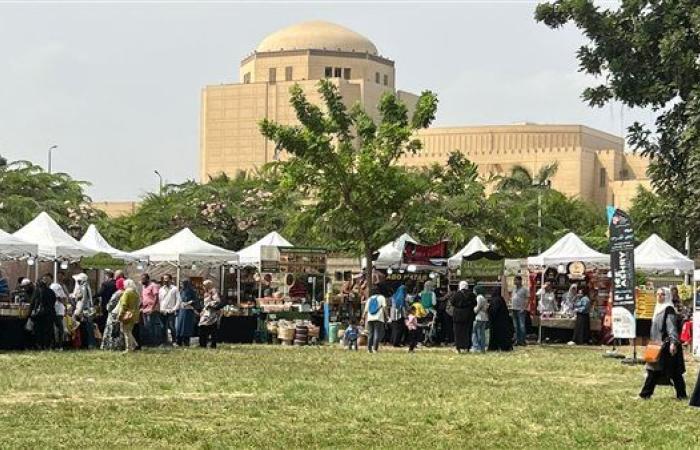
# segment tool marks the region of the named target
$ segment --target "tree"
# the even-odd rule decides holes
[[[685,231],[693,235],[693,225],[700,217],[700,202],[695,201],[700,192],[700,51],[700,5],[694,0],[625,0],[617,9],[604,9],[596,6],[592,0],[559,0],[538,5],[534,18],[552,28],[559,28],[571,21],[584,32],[590,42],[577,50],[580,70],[601,80],[599,85],[585,89],[582,98],[592,106],[602,106],[615,99],[630,107],[651,108],[657,115],[653,131],[648,124],[634,123],[628,130],[628,140],[632,147],[651,158],[649,172],[653,187],[663,200],[674,207],[676,220],[680,221]]]
[[[4,169],[7,165],[7,159],[0,155],[0,170]]]
[[[423,196],[420,208],[415,209],[415,213],[422,213],[421,217],[415,217],[408,230],[425,241],[432,242],[449,239],[455,251],[460,248],[475,235],[483,235],[487,224],[485,188],[479,177],[477,165],[470,161],[460,151],[454,151],[449,156],[446,165],[435,164],[421,173],[430,187]]]
[[[528,169],[520,165],[515,165],[512,167],[509,175],[500,175],[495,177],[496,185],[496,190],[505,192],[509,191],[520,192],[535,190],[539,189],[550,183],[552,178],[556,173],[558,169],[558,162],[542,166],[534,176]]]
[[[372,253],[394,236],[414,207],[415,200],[424,192],[425,184],[417,181],[411,172],[395,163],[405,154],[418,152],[422,147],[421,142],[412,135],[416,130],[428,127],[434,119],[437,105],[437,96],[427,91],[420,96],[413,116],[409,120],[407,107],[392,93],[383,94],[377,106],[379,119],[377,123],[357,104],[348,111],[336,86],[328,80],[321,80],[318,89],[325,109],[310,103],[299,85],[292,86],[290,102],[301,125],[284,125],[265,119],[259,124],[262,134],[273,141],[278,149],[286,150],[290,157],[281,167],[286,187],[299,189],[307,198],[307,205],[300,213],[318,224],[316,228],[346,243],[366,257],[368,274],[372,274]],[[368,279],[371,288],[371,275]]]
[[[90,206],[91,199],[84,193],[84,188],[90,184],[86,182],[74,180],[68,175],[64,173],[47,173],[42,168],[27,161],[15,161],[0,167],[0,228],[11,233],[22,227],[39,213],[46,210],[59,224],[75,237],[81,237],[90,223],[100,220],[104,217],[104,213],[95,209]]]
[[[632,201],[632,205],[629,211],[633,223],[635,227],[635,235],[638,241],[642,241],[653,233],[657,234],[663,239],[676,248],[683,248],[685,243],[685,231],[682,224],[677,220],[674,211],[674,205],[667,203],[663,197],[640,186],[638,189],[637,194]]]
[[[102,225],[105,237],[116,246],[128,249],[137,249],[166,238],[186,227],[190,228],[200,237],[216,245],[237,250],[257,239],[264,233],[282,228],[290,209],[295,208],[293,196],[287,196],[283,199],[275,194],[279,180],[272,167],[265,167],[256,173],[248,175],[242,174],[233,178],[223,175],[211,178],[207,184],[199,184],[192,180],[179,184],[165,185],[162,192],[147,194],[138,210],[132,215],[107,221]]]

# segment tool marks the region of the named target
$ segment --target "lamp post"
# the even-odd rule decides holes
[[[58,148],[58,146],[54,144],[55,145],[50,146],[48,150],[48,163],[47,170],[50,175],[52,172],[52,151],[57,148]]]
[[[542,235],[542,190],[551,188],[551,180],[534,180],[533,184],[538,190],[538,195],[537,199],[538,203],[538,254],[542,253],[541,237]]]
[[[159,195],[162,195],[163,187],[163,178],[161,174],[160,174],[158,170],[154,170],[154,173],[158,176],[159,180]]]

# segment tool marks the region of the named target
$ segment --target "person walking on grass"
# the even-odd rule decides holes
[[[33,295],[31,303],[31,319],[34,325],[33,330],[37,348],[41,350],[47,350],[52,347],[54,334],[55,312],[56,295],[49,287],[47,283],[48,278],[44,277],[37,282]]]
[[[177,345],[176,320],[176,316],[177,312],[181,306],[181,299],[179,290],[177,286],[173,285],[171,274],[164,274],[162,285],[158,291],[160,315],[162,326],[162,342],[167,345],[168,339],[168,329],[170,332],[171,338],[170,345]]]
[[[140,308],[139,338],[140,338],[139,344],[142,346],[157,346],[161,344],[162,335],[160,330],[161,326],[159,311],[159,286],[151,280],[149,274],[145,273],[141,275],[141,282],[142,286]]]
[[[133,334],[134,327],[139,321],[140,312],[139,305],[140,302],[139,295],[136,290],[136,283],[130,279],[124,280],[124,291],[120,297],[118,306],[116,308],[118,311],[118,318],[124,338],[125,349],[125,353],[132,352],[136,349],[137,344]]]
[[[682,376],[685,372],[685,365],[677,327],[676,314],[672,301],[663,289],[658,289],[657,294],[657,300],[652,321],[650,337],[652,341],[662,343],[661,352],[658,362],[647,362],[646,366],[647,374],[643,387],[639,395],[640,399],[648,399],[653,395],[656,385],[663,381],[670,379],[676,391],[676,397],[680,400],[687,399],[685,380]]]
[[[372,294],[366,302],[363,314],[363,320],[367,327],[368,335],[368,353],[378,352],[379,346],[383,339],[384,335],[384,329],[386,321],[386,298],[381,294],[377,288],[374,288]]]
[[[343,336],[347,349],[357,351],[358,347],[359,331],[354,318],[352,318]]]
[[[526,345],[526,335],[527,313],[529,293],[522,283],[522,277],[518,275],[514,279],[514,283],[515,285],[511,295],[511,300],[512,304],[514,325],[516,337],[516,345],[522,346]]]
[[[474,290],[476,297],[477,304],[474,308],[475,319],[474,324],[474,337],[473,341],[472,352],[484,353],[486,349],[486,327],[489,321],[488,308],[488,303],[485,297],[485,286],[478,284]]]
[[[184,346],[189,347],[191,338],[193,334],[195,317],[195,310],[199,307],[197,293],[192,284],[191,280],[186,279],[182,281],[182,288],[180,291],[180,298],[181,300],[180,307],[177,311],[176,322],[176,342],[178,346]]]
[[[397,289],[391,297],[390,317],[391,325],[391,344],[395,347],[401,346],[404,339],[405,331],[405,327],[404,322],[406,314],[406,286],[402,284]]]
[[[455,346],[458,353],[468,352],[472,345],[471,340],[475,315],[474,310],[477,304],[476,298],[474,292],[469,290],[467,281],[460,281],[459,286],[459,290],[451,297],[451,303],[453,314],[453,326],[454,330]]]
[[[217,334],[221,312],[222,304],[218,293],[214,286],[213,280],[205,280],[203,283],[204,292],[203,309],[201,313],[199,324],[199,347],[206,348],[208,343],[213,350],[217,345]]]
[[[111,297],[105,306],[103,312],[106,316],[105,326],[101,345],[101,349],[115,351],[124,350],[125,346],[124,335],[119,322],[119,305],[121,297],[124,292],[125,279],[120,278],[115,281],[116,291],[113,292]]]
[[[418,321],[415,308],[411,307],[409,311],[407,319],[405,320],[405,324],[408,331],[409,352],[412,353],[414,352],[418,342],[420,333],[419,334]]]

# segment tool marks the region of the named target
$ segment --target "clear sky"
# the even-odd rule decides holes
[[[427,88],[438,93],[440,102],[437,125],[505,124],[514,122],[569,123],[583,124],[618,134],[634,119],[650,121],[650,113],[622,111],[619,105],[594,110],[580,102],[580,90],[594,81],[577,72],[575,51],[584,41],[579,31],[571,27],[555,31],[533,21],[535,2],[495,1],[451,3],[383,2],[324,2],[279,2],[99,3],[0,3],[0,153],[10,159],[27,159],[46,165],[48,146],[57,143],[52,167],[93,183],[88,192],[96,200],[131,200],[157,188],[156,168],[170,182],[181,182],[198,174],[200,89],[207,84],[236,82],[239,62],[270,32],[303,20],[325,20],[344,25],[370,38],[385,56],[396,61],[397,88],[417,93]]]

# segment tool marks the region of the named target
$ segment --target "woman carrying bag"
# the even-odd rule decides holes
[[[666,380],[670,379],[676,391],[676,397],[681,400],[687,399],[685,382],[683,377],[685,366],[677,328],[676,313],[671,299],[662,288],[657,293],[657,299],[651,329],[651,340],[645,352],[647,376],[639,397],[643,399],[648,399],[653,395],[656,384],[667,384]]]

